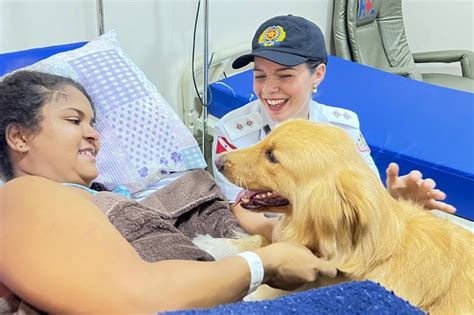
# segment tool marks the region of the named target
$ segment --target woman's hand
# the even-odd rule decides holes
[[[264,282],[275,288],[286,290],[292,290],[297,288],[305,283],[315,281],[320,273],[333,278],[337,275],[337,268],[330,262],[317,257],[307,248],[301,245],[295,243],[279,242],[259,249],[255,251],[261,258],[264,266],[265,274]]]
[[[399,165],[391,162],[386,170],[387,177],[386,182],[388,192],[395,198],[401,198],[414,201],[422,205],[427,209],[437,209],[445,212],[452,213],[456,211],[455,207],[442,201],[446,198],[446,194],[440,190],[435,188],[436,184],[434,180],[430,179],[423,179],[421,172],[414,170],[408,174],[403,176],[399,176]]]

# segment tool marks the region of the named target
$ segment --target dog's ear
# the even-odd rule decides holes
[[[338,201],[341,211],[341,220],[346,232],[350,232],[352,245],[356,244],[367,229],[370,215],[376,215],[374,187],[370,187],[370,181],[368,181],[364,178],[365,174],[350,170],[344,170],[339,172],[336,183],[336,188],[339,200]]]
[[[345,169],[331,173],[327,172],[311,178],[295,191],[291,199],[292,203],[291,224],[293,228],[283,231],[285,238],[295,240],[317,252],[319,256],[331,259],[337,256],[345,247],[353,248],[367,231],[370,218],[377,215],[374,202],[376,194],[371,192],[376,185],[369,185],[378,178],[362,177],[367,175],[362,173]]]

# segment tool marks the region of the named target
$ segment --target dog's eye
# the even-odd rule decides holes
[[[274,154],[273,150],[270,149],[265,152],[265,153],[266,158],[272,163],[278,163],[278,160]]]

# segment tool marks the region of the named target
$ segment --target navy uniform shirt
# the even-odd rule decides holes
[[[214,161],[218,153],[238,148],[245,148],[255,144],[265,137],[277,123],[271,120],[258,99],[243,106],[228,113],[220,119],[214,128],[214,138],[212,150],[212,160]],[[356,144],[360,153],[363,158],[378,176],[379,174],[377,168],[370,154],[370,150],[365,141],[361,133],[359,126],[359,120],[357,116],[354,112],[341,108],[323,105],[311,100],[309,115],[309,120],[315,122],[328,123],[342,128],[349,134]],[[235,201],[237,195],[242,189],[228,181],[217,169],[213,162],[212,164],[215,180],[231,203]]]

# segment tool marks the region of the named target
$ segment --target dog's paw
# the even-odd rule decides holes
[[[217,260],[230,256],[238,254],[240,251],[238,247],[233,244],[231,239],[221,238],[215,238],[208,235],[197,235],[192,241],[195,245],[207,252]]]
[[[245,296],[243,300],[247,302],[252,301],[256,301],[269,300],[277,298],[286,295],[290,293],[290,291],[287,291],[273,288],[267,285],[262,285],[259,287],[253,292]]]

